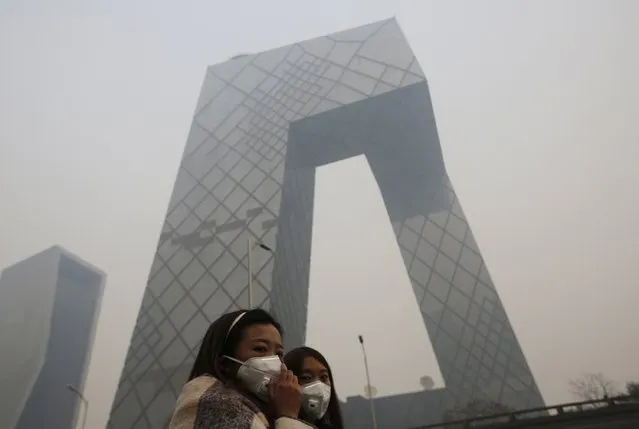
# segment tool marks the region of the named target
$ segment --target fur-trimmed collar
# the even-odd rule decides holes
[[[224,385],[214,377],[204,375],[191,380],[185,385],[177,403],[170,425],[170,429],[311,429],[314,428],[301,420],[286,418],[279,418],[272,424],[253,401],[231,387]]]

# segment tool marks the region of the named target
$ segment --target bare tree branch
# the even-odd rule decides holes
[[[570,392],[575,397],[584,401],[598,400],[618,395],[619,391],[614,382],[601,373],[585,373],[580,378],[569,381]]]
[[[629,381],[631,382],[627,382],[626,387],[626,394],[631,397],[634,398],[639,398],[639,382]]]

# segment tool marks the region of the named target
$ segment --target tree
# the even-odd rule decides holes
[[[452,421],[469,419],[486,416],[490,416],[510,413],[515,411],[515,409],[511,407],[494,401],[478,399],[473,399],[464,406],[459,408],[456,408],[446,411],[443,416],[443,421]]]
[[[579,399],[586,401],[600,400],[609,397],[617,396],[619,392],[614,382],[601,373],[585,373],[579,378],[569,381],[570,390],[572,395]]]
[[[639,382],[633,381],[631,381],[626,383],[626,394],[631,397],[637,399],[639,399]]]

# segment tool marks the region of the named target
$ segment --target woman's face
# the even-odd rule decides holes
[[[301,385],[303,385],[311,383],[319,380],[320,381],[330,386],[331,385],[328,368],[315,358],[309,356],[304,358],[301,374],[298,378]]]
[[[243,362],[251,358],[277,355],[281,359],[283,355],[283,348],[281,335],[277,329],[272,324],[257,324],[249,326],[244,329],[242,339],[236,348],[235,354],[235,358]]]

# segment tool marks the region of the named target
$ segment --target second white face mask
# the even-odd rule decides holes
[[[321,419],[325,414],[328,408],[331,396],[331,387],[328,385],[320,381],[316,381],[302,386],[302,406],[306,415],[313,421]]]
[[[261,399],[265,401],[269,400],[268,389],[268,384],[273,377],[280,373],[282,364],[279,356],[274,356],[258,357],[251,358],[243,362],[229,356],[224,357],[241,365],[237,373],[237,378],[247,390],[256,395]]]

